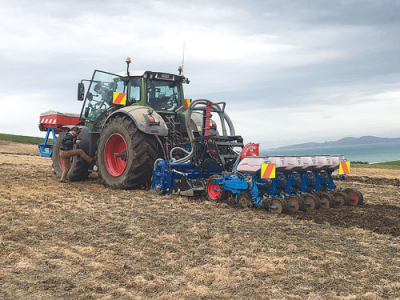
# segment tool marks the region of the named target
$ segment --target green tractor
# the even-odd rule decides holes
[[[184,148],[188,141],[188,136],[185,124],[185,114],[191,99],[184,99],[183,84],[188,84],[189,80],[182,75],[182,67],[178,67],[179,75],[161,72],[143,71],[129,71],[130,58],[127,58],[127,71],[116,74],[95,70],[91,80],[82,80],[78,85],[78,100],[83,102],[80,118],[82,129],[79,137],[82,141],[79,147],[92,157],[96,156],[96,163],[99,175],[104,184],[113,188],[136,188],[149,186],[155,161],[159,158],[168,159],[167,154],[169,150],[177,147]],[[92,167],[81,158],[75,157],[67,178],[72,181],[86,179],[90,173]],[[58,138],[54,146],[52,155],[54,172],[60,177],[63,167],[59,155],[59,149],[62,138]],[[191,117],[191,124],[193,133],[198,136],[202,135],[203,114],[193,113]],[[175,151],[176,160],[185,155],[183,151]],[[211,120],[210,130],[216,132],[216,123]],[[87,89],[85,96],[85,85]]]

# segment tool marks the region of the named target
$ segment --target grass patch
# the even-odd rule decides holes
[[[8,134],[4,134],[0,133],[0,140],[2,140],[16,142],[28,144],[39,144],[44,142],[44,138],[36,137],[25,136]],[[48,144],[54,143],[52,139],[48,139]]]
[[[400,170],[400,161],[391,161],[389,162],[380,163],[370,164],[361,164],[355,163],[351,165],[351,167],[358,168],[374,168],[385,169],[389,169]]]

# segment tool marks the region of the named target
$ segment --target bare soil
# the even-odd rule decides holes
[[[144,190],[113,190],[102,186],[96,174],[91,174],[88,181],[60,184],[53,174],[50,159],[39,157],[37,146],[0,141],[0,299],[320,299],[398,299],[400,294],[400,187],[396,182],[400,177],[400,171],[352,168],[353,180],[337,183],[341,187],[358,188],[364,195],[366,204],[360,207],[345,207],[284,215],[274,215],[261,209],[239,209],[225,203],[213,203],[202,200],[173,196],[160,196]]]

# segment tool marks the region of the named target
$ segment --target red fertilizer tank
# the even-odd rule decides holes
[[[69,127],[83,124],[79,117],[79,114],[69,113],[63,113],[51,110],[40,114],[39,125],[39,131],[47,131],[46,136],[44,142],[38,145],[41,156],[47,157],[51,157],[53,144],[47,144],[50,133],[53,137],[53,143],[55,143],[56,139],[56,134],[63,132],[63,127],[67,126]]]
[[[40,131],[47,131],[49,127],[50,128],[54,128],[56,134],[58,134],[63,131],[62,127],[66,125],[79,125],[83,122],[79,120],[79,114],[71,113],[64,113],[52,110],[48,111],[40,114],[39,127]]]

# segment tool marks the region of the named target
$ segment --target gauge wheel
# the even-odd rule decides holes
[[[209,177],[206,184],[206,191],[207,199],[211,201],[221,201],[226,199],[227,197],[227,191],[223,190],[220,185],[216,184],[215,183],[215,179],[222,177],[219,175],[214,175],[210,177]]]

